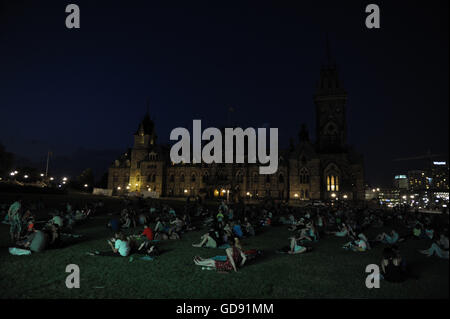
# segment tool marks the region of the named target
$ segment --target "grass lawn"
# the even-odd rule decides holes
[[[140,260],[136,254],[132,263],[125,257],[88,256],[85,252],[97,250],[109,250],[106,239],[112,236],[106,226],[108,216],[95,216],[95,219],[75,228],[75,233],[85,235],[80,242],[61,249],[53,249],[29,256],[13,256],[8,253],[9,241],[9,225],[0,224],[0,298],[449,298],[449,262],[435,257],[428,258],[418,253],[417,249],[429,248],[430,242],[411,240],[401,245],[402,254],[420,277],[418,280],[409,280],[402,284],[393,284],[382,281],[380,289],[368,289],[365,285],[365,269],[368,264],[379,263],[383,246],[379,246],[366,253],[359,254],[340,249],[345,240],[334,238],[326,238],[315,244],[313,252],[301,255],[276,254],[276,250],[288,244],[287,238],[292,234],[284,226],[267,228],[264,232],[243,242],[245,248],[256,248],[264,251],[264,256],[248,264],[237,273],[221,274],[214,271],[203,270],[192,262],[194,256],[210,257],[225,254],[223,249],[192,248],[191,244],[198,241],[205,230],[187,233],[178,241],[166,241],[161,243],[162,255],[152,261]],[[80,268],[81,288],[68,290],[65,285],[66,274],[65,269],[68,264],[77,264]],[[56,205],[65,201],[87,200],[91,197],[73,197],[62,195],[44,195],[44,200]],[[118,200],[105,201],[109,208],[119,205]],[[11,197],[0,195],[0,202],[10,202]]]

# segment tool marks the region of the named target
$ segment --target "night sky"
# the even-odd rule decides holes
[[[203,126],[225,126],[228,122],[228,108],[235,108],[229,120],[244,127],[278,127],[280,146],[288,146],[290,136],[297,140],[301,123],[308,124],[311,139],[315,139],[315,111],[313,97],[321,66],[326,62],[325,37],[329,34],[332,56],[338,66],[342,82],[349,94],[347,112],[349,143],[364,155],[367,181],[373,184],[390,185],[393,174],[422,164],[418,162],[394,162],[393,159],[433,153],[448,156],[449,64],[448,1],[376,1],[381,10],[381,30],[367,29],[365,7],[371,1],[316,1],[268,2],[194,1],[173,2],[169,1],[0,1],[0,140],[10,151],[39,162],[50,148],[55,155],[69,155],[81,147],[90,152],[110,150],[117,155],[132,145],[133,136],[150,100],[150,113],[156,124],[159,142],[168,143],[170,131],[177,126],[191,127],[193,119],[201,119]],[[70,3],[79,4],[81,12],[81,29],[67,29],[65,7]]]

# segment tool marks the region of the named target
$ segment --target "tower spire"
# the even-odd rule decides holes
[[[327,64],[329,66],[331,66],[331,53],[329,40],[328,33],[327,31],[326,36],[326,48]]]
[[[149,112],[150,100],[151,99],[147,98],[146,105],[146,115],[149,115]]]

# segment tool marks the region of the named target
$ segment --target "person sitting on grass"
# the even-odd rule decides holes
[[[244,235],[242,231],[241,224],[240,226],[240,221],[237,222],[239,223],[234,224],[232,221],[233,228],[232,230],[234,235],[238,237],[238,238],[242,238]]]
[[[316,241],[318,237],[316,233],[316,232],[313,221],[309,221],[306,225],[306,227],[300,230],[300,234],[298,238],[298,241],[306,240],[309,241]]]
[[[130,254],[131,248],[129,241],[123,233],[116,233],[114,238],[110,240],[107,240],[108,245],[110,246],[112,251],[104,252],[99,252],[97,251],[93,254],[91,253],[90,255],[94,255],[111,256],[111,255],[115,256],[119,256],[126,257]]]
[[[435,239],[430,248],[429,248],[425,250],[419,250],[420,253],[424,254],[428,257],[430,257],[434,255],[434,253],[437,257],[445,259],[449,259],[449,240],[447,236],[443,233],[441,233],[438,238],[437,233],[435,237]]]
[[[242,251],[236,244],[236,239],[231,241],[231,247],[225,250],[227,259],[224,261],[220,261],[212,259],[204,259],[198,256],[194,256],[194,263],[199,266],[206,267],[214,268],[219,271],[226,272],[233,271],[237,272],[239,267],[242,267],[245,263],[247,259],[246,255]]]
[[[286,252],[289,254],[300,254],[312,251],[312,247],[306,247],[299,244],[300,242],[300,238],[295,236],[289,238],[290,242],[290,249]]]
[[[44,232],[40,230],[35,230],[29,234],[24,240],[17,242],[17,246],[22,247],[26,249],[28,249],[33,252],[41,252],[47,247],[49,240],[49,239],[48,235]]]
[[[111,247],[111,251],[107,251],[103,252],[96,251],[92,253],[87,253],[88,255],[95,256],[120,256],[125,257],[129,256],[129,255],[131,251],[131,246],[129,241],[123,233],[116,233],[113,239],[109,240],[107,240],[108,245]]]
[[[218,239],[216,237],[215,231],[214,229],[210,229],[210,231],[202,236],[201,237],[201,242],[197,244],[194,244],[191,246],[196,247],[216,248],[217,248],[217,243]]]
[[[364,252],[370,249],[369,243],[366,236],[362,233],[361,233],[358,235],[358,239],[355,240],[347,243],[343,246],[344,249],[348,249],[353,251],[356,252]]]
[[[397,243],[400,238],[399,234],[394,230],[393,230],[388,234],[383,232],[377,236],[375,241],[381,242],[385,244],[389,244],[391,245]]]
[[[125,257],[129,255],[130,251],[131,250],[130,245],[127,239],[123,233],[117,233],[113,239],[107,241],[111,248],[114,253],[117,254],[117,253],[122,256]]]
[[[148,224],[146,224],[145,223],[143,233],[142,231],[141,236],[144,236],[144,240],[140,246],[139,246],[138,250],[140,250],[143,248],[149,248],[151,245],[151,243],[154,239],[154,235],[152,230]]]
[[[381,263],[382,275],[384,280],[391,282],[397,283],[404,282],[407,278],[407,274],[405,269],[402,264],[402,259],[398,252],[394,251],[391,247],[386,247],[383,251],[383,257]]]
[[[56,248],[60,247],[61,243],[60,232],[60,226],[59,228],[58,224],[49,224],[44,228],[44,232],[48,235],[49,240],[48,245],[50,247]]]
[[[122,220],[122,226],[120,227],[125,228],[130,228],[131,226],[132,221],[128,213],[127,213],[123,215]]]
[[[174,220],[170,222],[171,225],[175,225],[170,228],[169,233],[173,232],[180,233],[181,233],[184,228],[185,224],[182,218],[181,220],[177,215]]]
[[[345,237],[349,235],[349,230],[345,223],[342,223],[341,228],[340,226],[339,231],[335,232],[334,233],[335,236],[340,237]]]
[[[247,217],[245,217],[243,226],[244,228],[245,236],[255,236],[255,230],[253,226],[249,221]]]
[[[154,239],[159,240],[165,240],[169,239],[169,237],[168,233],[169,227],[165,226],[164,222],[162,221],[160,217],[157,217],[156,220],[156,225],[154,230],[155,232]]]

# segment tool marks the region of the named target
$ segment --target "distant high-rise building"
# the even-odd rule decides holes
[[[435,161],[432,163],[431,174],[431,188],[435,191],[448,191],[449,189],[449,166],[447,162],[443,161],[441,162]]]
[[[395,189],[402,190],[408,190],[409,188],[409,184],[408,177],[405,175],[395,175],[393,182],[394,186]]]

